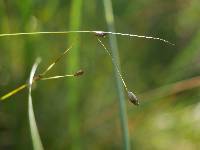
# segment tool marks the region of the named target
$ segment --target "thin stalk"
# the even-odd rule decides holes
[[[169,41],[158,37],[150,36],[140,35],[128,33],[113,32],[109,31],[110,32],[104,31],[96,31],[84,30],[86,31],[82,30],[71,30],[69,31],[45,31],[31,32],[27,32],[11,33],[4,33],[0,34],[0,37],[11,36],[29,35],[34,35],[51,34],[55,35],[53,34],[59,34],[63,35],[73,33],[90,33],[94,34],[98,36],[98,35],[103,34],[105,35],[106,34],[116,35],[130,37],[142,38],[147,39],[158,40],[167,44],[172,45],[176,45],[173,43],[169,42]]]
[[[120,72],[116,61],[114,59],[111,54],[103,43],[98,37],[97,39],[99,42],[103,47],[108,55],[110,56],[114,66],[116,68],[117,72],[119,75],[119,76],[121,79],[127,93],[129,92],[128,88],[123,78],[123,77]]]
[[[71,74],[69,75],[68,73],[67,75],[58,76],[48,77],[40,79],[42,80],[47,80],[58,79],[68,77],[73,77],[75,75]]]
[[[97,37],[97,39],[100,44],[104,49],[105,51],[110,57],[112,61],[115,68],[116,69],[119,76],[120,77],[126,91],[126,93],[129,99],[129,101],[135,105],[139,105],[139,101],[135,94],[133,92],[129,91],[129,90],[126,84],[124,79],[123,78],[122,74],[121,74],[119,69],[117,63],[112,55],[100,39]]]
[[[117,68],[120,70],[120,64],[118,51],[117,40],[115,35],[111,36],[109,36],[110,45],[111,47],[112,55],[117,64],[118,67],[115,67],[114,68],[114,72],[116,80],[116,84],[118,92],[119,99],[119,103],[121,126],[123,138],[124,145],[124,149],[126,150],[130,150],[129,129],[128,131],[128,122],[126,109],[124,92],[123,85],[121,81],[119,74],[118,76],[118,72]],[[105,13],[106,20],[109,31],[114,32],[115,32],[114,21],[112,6],[112,4],[111,0],[104,0],[103,3],[104,3]],[[113,61],[113,65],[115,66],[116,65]]]

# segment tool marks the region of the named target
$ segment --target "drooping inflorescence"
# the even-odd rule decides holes
[[[129,91],[127,86],[123,78],[122,74],[121,74],[119,69],[117,65],[117,63],[112,55],[100,39],[97,37],[97,39],[100,44],[104,49],[109,56],[110,56],[115,68],[116,68],[116,69],[121,80],[123,84],[127,94],[128,98],[130,102],[136,105],[139,105],[139,101],[135,94],[133,92]]]

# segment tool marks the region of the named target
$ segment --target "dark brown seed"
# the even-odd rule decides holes
[[[108,33],[106,33],[102,31],[97,31],[99,32],[95,32],[95,35],[99,37],[104,37],[105,38],[107,34]]]
[[[84,74],[84,71],[82,70],[78,70],[80,71],[75,72],[74,76],[80,76]]]
[[[128,97],[131,102],[136,105],[139,105],[139,101],[136,96],[137,95],[133,94],[133,92],[128,91]]]

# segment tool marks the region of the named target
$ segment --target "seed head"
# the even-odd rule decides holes
[[[74,73],[74,76],[78,77],[79,76],[83,75],[84,73],[84,71],[82,69]]]
[[[97,37],[104,37],[105,38],[107,34],[108,33],[106,33],[102,31],[96,31],[95,34]]]
[[[132,104],[133,103],[135,105],[139,105],[139,101],[136,96],[133,92],[128,91],[128,97]]]

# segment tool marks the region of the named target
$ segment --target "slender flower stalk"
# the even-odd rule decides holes
[[[83,31],[85,30],[80,31],[76,30],[78,31],[45,31],[31,32],[27,32],[11,33],[4,33],[0,34],[0,37],[11,36],[29,35],[34,35],[51,34],[59,34],[63,35],[73,33],[91,33],[97,35],[97,36],[109,34],[114,35],[116,35],[130,37],[142,38],[147,39],[158,40],[170,45],[176,45],[173,43],[169,42],[169,41],[158,37],[150,36],[140,35],[128,33],[113,32],[101,31],[92,31],[88,30],[87,32],[87,30]]]
[[[123,78],[122,74],[121,74],[119,69],[117,65],[117,63],[113,56],[112,55],[103,43],[98,37],[97,39],[98,41],[102,46],[108,55],[110,56],[114,66],[121,80],[126,91],[128,97],[131,103],[136,104],[134,105],[139,105],[139,101],[135,94],[133,92],[129,91],[129,90],[124,79]]]

